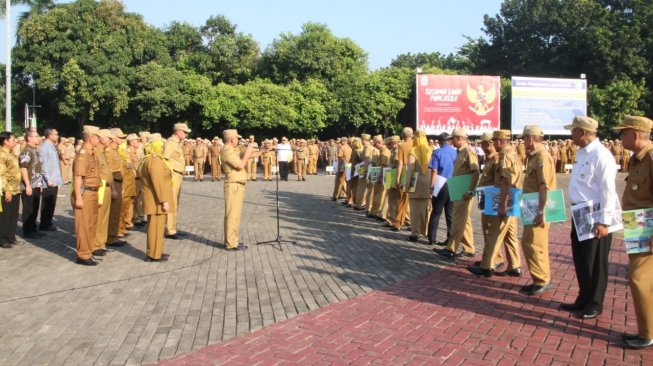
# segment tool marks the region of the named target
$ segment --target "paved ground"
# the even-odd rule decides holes
[[[603,364],[644,364],[653,362],[653,351],[624,351],[617,345],[620,332],[635,327],[630,295],[626,285],[626,258],[621,241],[614,245],[606,311],[599,320],[581,322],[556,309],[559,302],[574,300],[576,286],[569,248],[568,226],[558,225],[552,231],[552,257],[556,290],[540,298],[526,298],[515,291],[528,280],[479,280],[464,271],[465,261],[453,265],[439,260],[425,245],[408,243],[406,233],[391,233],[358,212],[329,201],[333,177],[311,176],[308,183],[281,182],[281,236],[297,243],[255,246],[255,242],[276,239],[274,182],[251,182],[248,186],[241,239],[251,250],[237,253],[222,251],[222,182],[184,183],[179,227],[188,234],[182,240],[165,242],[172,259],[166,263],[144,263],[145,233],[135,231],[128,240],[133,244],[107,256],[100,266],[89,268],[74,264],[74,245],[68,197],[60,197],[56,223],[62,230],[43,239],[0,251],[0,365],[99,365],[148,364],[181,355],[161,363],[174,365],[237,364],[512,364],[516,363]],[[566,176],[559,176],[561,185],[566,185]]]

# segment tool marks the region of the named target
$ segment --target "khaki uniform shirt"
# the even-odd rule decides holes
[[[168,164],[175,173],[183,175],[185,170],[185,164],[184,153],[181,142],[177,136],[174,135],[167,139],[164,145],[163,153],[163,157],[168,163]]]
[[[539,192],[540,186],[545,185],[549,191],[556,189],[556,180],[555,169],[553,165],[553,159],[542,145],[535,150],[531,152],[528,160],[526,172],[523,185],[523,193],[528,193]]]
[[[396,157],[397,162],[401,161],[405,167],[408,162],[408,155],[410,152],[413,146],[413,139],[411,138],[401,143],[397,149],[398,151]]]
[[[316,156],[319,154],[319,150],[317,145],[313,144],[309,145],[308,146],[308,152],[309,156]]]
[[[622,202],[623,210],[630,210],[644,208],[653,208],[653,143],[649,142],[641,151],[630,159],[630,164],[626,181],[626,186],[623,195]]]
[[[389,167],[391,166],[391,162],[392,152],[386,146],[382,146],[379,150],[379,165],[382,167]]]
[[[81,176],[83,179],[82,187],[100,187],[100,174],[98,169],[96,157],[91,146],[89,145],[84,145],[78,152],[75,159],[73,168],[74,176]]]
[[[507,147],[499,154],[499,161],[495,168],[494,183],[495,187],[499,187],[502,178],[507,178],[511,188],[521,188],[521,185],[523,177],[523,167],[521,159],[513,148]]]
[[[338,171],[340,172],[344,172],[345,168],[345,164],[347,164],[351,162],[352,152],[352,148],[348,145],[341,145],[338,150],[337,155],[338,161],[339,159]]]
[[[236,182],[241,183],[245,183],[248,178],[247,172],[243,169],[236,168],[241,164],[241,156],[239,150],[227,144],[222,150],[221,154],[221,158],[223,166],[223,171],[226,177],[225,180],[226,183],[232,183]]]
[[[479,171],[479,166],[477,154],[473,148],[466,144],[458,148],[458,152],[454,165],[453,176],[459,176],[468,174],[472,174]]]
[[[175,203],[173,197],[173,192],[172,173],[160,156],[156,155],[150,155],[144,160],[142,171],[142,198],[144,214],[149,215],[157,214],[158,215],[165,214],[161,205],[163,202],[167,202],[169,206],[168,212],[176,212]]]
[[[101,146],[94,149],[94,155],[96,159],[97,168],[100,176],[100,179],[105,180],[108,185],[112,185],[113,181],[113,176],[110,165],[107,161],[106,156],[104,153],[104,148],[105,147]]]
[[[296,147],[295,150],[295,158],[300,161],[303,161],[307,159],[307,149],[303,147]]]
[[[13,151],[9,150],[4,147],[0,147],[0,163],[3,167],[3,173],[1,177],[2,181],[2,186],[3,192],[8,192],[13,195],[20,194],[21,192],[21,174],[17,157],[13,153]]]
[[[493,186],[495,182],[494,174],[499,161],[499,153],[495,152],[490,155],[486,157],[482,171],[480,177],[478,187]]]
[[[118,147],[114,142],[108,147],[104,151],[107,162],[110,167],[115,181],[121,181],[123,178],[123,169],[122,160],[119,155],[118,150],[117,152]]]

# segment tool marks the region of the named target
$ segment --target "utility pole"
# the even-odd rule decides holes
[[[11,131],[11,89],[12,91],[11,84],[11,12],[10,14],[11,0],[5,0],[5,12],[6,34],[6,72],[5,103],[6,107],[5,114],[5,131]]]

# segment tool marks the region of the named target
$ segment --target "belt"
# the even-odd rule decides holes
[[[122,183],[123,181],[122,177],[121,179],[118,179],[114,178],[113,181],[115,182]]]
[[[247,184],[243,181],[237,181],[233,182],[224,182],[230,184],[232,183],[235,184],[239,184],[243,185]]]
[[[173,169],[172,170],[172,171],[180,175],[184,175],[184,172]]]
[[[87,190],[97,192],[99,189],[99,187],[83,186],[83,190]]]

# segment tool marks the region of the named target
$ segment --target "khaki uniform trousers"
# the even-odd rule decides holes
[[[372,182],[367,181],[366,184],[366,194],[365,201],[366,199],[367,212],[370,212],[370,208],[374,203],[374,183]]]
[[[525,225],[523,231],[522,245],[525,257],[534,285],[540,285],[549,284],[551,277],[550,273],[549,250],[549,223],[545,223],[543,227],[537,227],[533,225]]]
[[[373,183],[373,197],[371,201],[372,202],[369,208],[370,214],[375,215],[382,218],[382,212],[385,199],[386,195],[386,191],[384,185],[381,183]]]
[[[104,249],[108,240],[109,218],[110,214],[111,202],[111,188],[106,187],[104,194],[103,203],[101,206],[98,206],[94,243],[94,250],[100,249]]]
[[[357,187],[359,179],[358,177],[353,177],[347,183],[346,190],[347,202],[351,204],[355,204],[356,193],[357,191]]]
[[[204,158],[197,158],[199,159],[195,159],[194,166],[194,171],[195,175],[194,176],[195,180],[203,180],[204,174]]]
[[[497,217],[483,214],[481,214],[481,225],[484,241],[484,249],[482,255],[482,259],[486,255],[486,251],[491,250],[488,237],[492,226],[496,224],[493,219]],[[502,253],[499,249],[493,263],[500,263],[504,262],[504,258]],[[483,265],[482,261],[480,265]]]
[[[141,221],[144,217],[143,209],[142,204],[142,186],[141,179],[136,179],[136,191],[137,193],[135,197],[134,196],[133,207],[132,212],[134,213],[132,219],[132,223],[134,218],[138,220],[136,221]]]
[[[110,211],[109,216],[108,235],[108,239],[107,244],[110,244],[118,240],[119,240],[118,233],[120,223],[122,200],[122,182],[118,182],[114,181],[111,188],[115,188],[117,192],[117,198],[110,200]]]
[[[397,208],[398,204],[399,192],[396,188],[391,188],[387,190],[386,195],[384,206],[384,217],[387,223],[392,226],[397,215]]]
[[[462,199],[453,202],[452,225],[451,236],[447,245],[446,249],[456,253],[461,244],[463,252],[475,254],[475,250],[473,232],[470,215],[475,199],[466,200]]]
[[[130,228],[134,226],[132,220],[133,214],[134,200],[134,196],[123,196],[122,199],[120,217],[119,222],[118,235],[124,235],[127,228]]]
[[[431,200],[430,198],[410,198],[410,205],[409,205],[411,221],[411,235],[421,235],[426,236],[428,231],[428,227],[429,211]]]
[[[271,169],[272,165],[269,159],[264,159],[263,164],[263,170],[264,180],[271,180],[272,176]]]
[[[356,189],[354,201],[357,207],[362,208],[366,206],[367,200],[366,202],[367,184],[368,182],[363,178],[358,178],[358,182],[356,186]]]
[[[160,259],[163,253],[164,243],[164,236],[166,224],[166,217],[165,213],[160,215],[148,215],[147,220],[147,234],[146,255],[151,258],[156,259]]]
[[[177,223],[177,213],[179,209],[180,194],[181,190],[181,185],[183,181],[183,176],[179,174],[173,172],[172,176],[173,184],[173,199],[176,210],[167,214],[166,226],[166,230],[168,235],[173,235],[177,233],[176,225]]]
[[[653,287],[653,254],[647,253],[642,253],[638,254],[629,254],[629,283],[631,290],[637,320],[639,336],[645,339],[653,339],[653,293],[651,290]]]
[[[317,156],[315,155],[309,155],[308,160],[308,166],[307,173],[310,174],[317,174]]]
[[[66,183],[71,181],[71,177],[70,172],[72,171],[68,168],[70,168],[70,164],[67,165],[62,162],[60,162],[60,169],[62,174],[62,178],[65,184]]]
[[[245,194],[245,185],[240,183],[225,183],[224,186],[225,208],[224,231],[225,238],[224,240],[226,248],[233,248],[239,246],[239,229]]]
[[[507,260],[507,270],[520,268],[521,264],[521,260],[518,247],[517,230],[517,217],[509,217],[501,218],[497,216],[489,216],[483,215],[482,219],[487,223],[487,234],[485,240],[485,245],[482,256],[481,268],[486,269],[493,269],[499,261],[503,262],[503,258],[501,254],[501,248],[504,244]],[[484,227],[484,235],[485,233],[485,225]]]
[[[217,159],[218,158],[214,159],[211,165],[212,179],[216,180],[220,180],[221,178],[222,173],[221,170],[221,165],[217,163]]]
[[[248,175],[248,179],[251,180],[255,181],[257,178],[257,165],[256,161],[252,158],[247,162],[248,170],[247,168]]]
[[[404,223],[407,215],[409,211],[409,193],[399,189],[396,191],[398,192],[397,209],[395,218],[393,224],[394,228],[401,229],[401,227]]]
[[[76,241],[76,251],[78,259],[90,259],[94,249],[93,245],[96,229],[98,202],[97,192],[88,190],[85,190],[82,196],[83,202],[83,209],[74,209]]]
[[[298,179],[299,180],[305,179],[306,171],[306,160],[304,159],[295,159],[297,160],[296,171]]]
[[[346,181],[346,177],[344,172],[340,172],[335,174],[334,185],[334,189],[333,193],[332,198],[337,199],[344,195],[346,195],[346,188],[347,186]]]

